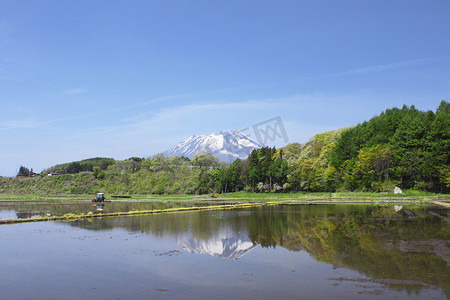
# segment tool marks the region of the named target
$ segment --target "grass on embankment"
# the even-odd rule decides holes
[[[88,200],[92,199],[92,195],[68,194],[59,194],[55,195],[47,194],[8,194],[0,193],[0,201],[16,202],[20,202],[22,201],[26,202],[41,201],[51,202],[70,201],[77,201]]]
[[[83,201],[90,201],[96,195],[92,194],[8,194],[0,193],[0,202],[37,202],[41,201],[50,202]],[[209,195],[131,195],[131,198],[117,198],[111,197],[114,195],[106,194],[106,199],[113,201],[151,201],[158,200],[181,201],[191,200],[192,201],[200,201],[209,198]]]
[[[131,198],[112,198],[111,195],[106,194],[107,200],[116,201],[154,201],[158,200],[175,201],[205,201],[203,200],[216,201],[222,200],[240,202],[244,201],[249,202],[286,201],[297,201],[301,202],[318,200],[322,201],[337,202],[343,201],[347,202],[376,201],[384,200],[385,201],[399,201],[403,200],[420,201],[425,201],[441,199],[445,199],[450,200],[449,194],[440,194],[411,190],[407,190],[402,194],[366,192],[337,192],[331,193],[327,192],[309,193],[304,192],[276,193],[271,192],[261,193],[246,192],[244,191],[221,194],[216,194],[217,198],[211,198],[210,194],[198,195],[131,195]],[[0,193],[0,201],[46,201],[50,202],[73,201],[90,201],[94,195],[90,194],[59,194],[55,195],[47,194],[6,194]]]
[[[364,192],[339,192],[327,193],[323,192],[315,193],[307,193],[303,192],[293,193],[261,193],[241,192],[222,194],[218,195],[218,198],[230,200],[243,200],[270,201],[274,200],[287,201],[297,201],[301,202],[306,201],[320,201],[337,202],[386,201],[427,201],[435,199],[450,199],[450,196],[445,194],[438,194],[426,192],[407,190],[402,194],[386,193]]]

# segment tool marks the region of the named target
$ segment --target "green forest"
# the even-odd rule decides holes
[[[35,177],[17,178],[0,178],[0,192],[11,193],[72,193],[76,194],[102,192],[122,194],[197,194],[234,192],[244,190],[258,193],[263,192],[320,192],[353,191],[387,192],[398,186],[403,189],[413,189],[432,192],[448,193],[450,186],[449,152],[450,148],[449,133],[450,104],[443,100],[435,112],[417,110],[414,106],[388,109],[369,120],[357,125],[315,135],[306,144],[292,143],[280,149],[266,147],[253,150],[245,161],[238,159],[231,163],[223,163],[208,153],[198,153],[191,159],[158,154],[147,158],[133,157],[119,162],[111,158],[95,158],[53,166]],[[26,176],[30,169],[21,166],[22,175]],[[59,174],[54,176],[46,176],[49,174]]]

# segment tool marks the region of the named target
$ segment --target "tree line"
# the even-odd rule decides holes
[[[94,167],[97,167],[103,170],[107,170],[108,166],[113,165],[116,161],[112,158],[94,157],[96,158],[91,158],[79,161],[61,164],[56,165],[45,170],[41,173],[47,174],[51,173],[70,174],[75,174],[81,172],[90,172],[94,171]]]
[[[443,100],[435,112],[429,111],[425,112],[417,110],[414,106],[389,109],[367,121],[352,127],[319,134],[303,145],[291,144],[279,149],[260,148],[251,153],[247,161],[248,167],[242,169],[240,185],[236,182],[234,186],[247,186],[248,190],[258,191],[271,190],[320,191],[392,191],[396,185],[406,189],[415,189],[445,193],[450,189],[450,169],[449,165],[450,141],[450,104]]]

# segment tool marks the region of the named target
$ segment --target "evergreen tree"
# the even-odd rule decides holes
[[[19,169],[18,175],[27,176],[30,174],[30,170],[28,168],[21,165]]]

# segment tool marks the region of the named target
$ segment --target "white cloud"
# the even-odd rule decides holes
[[[377,65],[365,67],[347,71],[331,74],[331,76],[353,75],[370,73],[381,72],[386,70],[398,68],[405,67],[422,63],[428,60],[428,59],[424,58],[426,59],[420,59],[405,61],[394,63],[382,65]]]
[[[16,120],[4,121],[0,123],[0,131],[6,131],[15,129],[26,128],[34,128],[39,127],[42,123],[32,119],[27,119],[29,120]]]
[[[82,88],[71,88],[73,89],[69,89],[62,92],[66,95],[75,95],[86,94],[90,91],[88,89]]]

